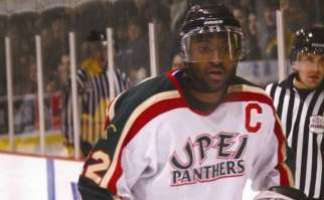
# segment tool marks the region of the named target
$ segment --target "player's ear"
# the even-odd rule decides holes
[[[182,49],[179,53],[179,58],[181,59],[182,67],[183,68],[187,67],[186,66],[184,62],[185,58],[185,55],[183,50]]]
[[[294,61],[290,64],[292,65],[292,69],[296,72],[298,72],[300,68],[300,62],[296,61]]]

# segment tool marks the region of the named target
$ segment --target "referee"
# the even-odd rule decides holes
[[[324,200],[324,173],[323,169],[324,165],[324,75],[324,27],[313,27],[301,29],[296,32],[293,47],[290,56],[294,72],[285,80],[281,82],[268,85],[266,89],[267,93],[272,97],[279,116],[281,118],[282,126],[286,135],[288,147],[288,160],[294,173],[295,187],[301,190],[311,199]]]
[[[104,129],[105,123],[105,111],[110,99],[109,98],[109,84],[108,77],[111,72],[112,74],[115,90],[117,94],[123,91],[128,85],[128,79],[125,74],[116,69],[113,71],[108,70],[105,57],[103,42],[105,38],[104,34],[96,31],[92,31],[87,38],[87,42],[90,56],[81,62],[81,67],[77,72],[77,77],[78,95],[80,115],[80,146],[83,156],[87,155],[91,149],[93,144],[106,133]],[[65,144],[69,150],[69,154],[72,153],[74,141],[73,126],[72,98],[71,91],[71,85],[69,81],[69,85],[65,88],[64,95],[63,122],[62,131],[65,137]]]

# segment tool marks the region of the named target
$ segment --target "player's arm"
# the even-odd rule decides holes
[[[121,133],[117,131],[117,127],[112,121],[114,121],[115,110],[115,106],[117,99],[111,102],[106,112],[106,125],[105,123],[107,133],[106,138],[100,139],[95,146],[91,151],[88,156],[86,160],[84,165],[82,174],[80,176],[78,184],[78,188],[83,200],[89,200],[96,199],[100,200],[113,199],[113,192],[109,191],[108,186],[102,183],[106,173],[107,173],[110,168],[113,159],[119,159],[114,156],[115,150],[117,147],[120,136]],[[120,129],[123,127],[118,127]]]
[[[152,163],[148,154],[148,140],[151,140],[148,136],[149,130],[144,127],[139,130],[135,130],[133,127],[138,127],[136,119],[137,114],[132,107],[128,108],[130,104],[123,103],[118,99],[121,95],[116,100],[112,101],[108,113],[109,117],[108,122],[107,137],[99,140],[98,142],[90,153],[85,163],[84,168],[79,180],[78,186],[83,200],[92,200],[111,199],[114,197],[133,198],[132,188],[141,176],[150,163]],[[129,102],[128,100],[124,102]]]
[[[109,154],[103,151],[94,149],[88,157],[84,166],[83,172],[80,177],[78,184],[78,188],[83,200],[94,200],[92,199],[101,200],[108,200],[113,199],[113,194],[107,187],[103,187],[101,184],[103,180],[105,174],[109,168],[110,164],[110,158]]]
[[[279,120],[275,113],[273,111],[273,124],[270,126],[268,131],[264,133],[263,143],[260,147],[260,152],[261,152],[254,163],[253,170],[252,180],[253,182],[252,186],[254,190],[265,190],[272,186],[279,185],[292,185],[292,178],[291,173],[289,167],[285,164],[286,158],[285,140]]]
[[[293,178],[292,173],[290,168],[287,164],[287,141],[281,125],[280,120],[277,114],[274,112],[275,117],[276,121],[275,122],[275,126],[273,131],[276,137],[276,141],[278,142],[278,150],[276,151],[278,156],[277,157],[278,162],[277,163],[276,168],[279,173],[280,179],[280,185],[283,186],[292,186],[293,184]]]
[[[86,178],[82,176],[79,178],[78,188],[83,200],[113,200],[112,194],[107,190],[103,188],[98,187],[98,185],[97,185],[91,181],[90,181]]]

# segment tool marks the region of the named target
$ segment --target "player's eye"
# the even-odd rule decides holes
[[[319,65],[323,67],[324,65],[324,57],[323,56],[319,58],[321,59],[318,60]]]
[[[201,45],[197,47],[197,51],[202,54],[208,54],[212,52],[213,51],[213,47],[212,49],[209,45]]]
[[[307,55],[302,55],[300,61],[309,62],[313,62],[314,59],[313,59],[312,55],[306,54]]]

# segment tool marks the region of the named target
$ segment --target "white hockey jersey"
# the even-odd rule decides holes
[[[279,184],[286,185],[290,184],[289,171],[284,164],[285,154],[283,134],[272,105],[272,101],[261,89],[248,85],[242,79],[236,78],[229,88],[226,96],[222,102],[213,112],[205,113],[189,106],[183,95],[181,87],[177,79],[181,75],[182,71],[175,71],[167,75],[149,80],[123,94],[116,99],[109,108],[108,115],[110,119],[107,139],[99,142],[87,161],[79,182],[80,191],[85,200],[91,193],[96,194],[103,191],[95,188],[100,187],[112,194],[126,200],[163,200],[167,199],[184,200],[210,200],[215,199],[238,200],[242,198],[242,191],[248,178],[252,179],[254,189],[260,190]]]

